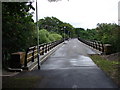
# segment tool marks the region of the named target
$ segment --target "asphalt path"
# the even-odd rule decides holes
[[[84,44],[77,39],[72,39],[68,41],[67,40],[65,44],[57,50],[42,64],[41,69],[42,70],[37,70],[37,69],[33,71],[29,72],[24,72],[19,74],[18,77],[21,76],[32,76],[43,77],[35,83],[35,88],[75,88],[73,89],[82,88],[117,88],[116,84],[95,64],[91,59],[88,54],[96,54],[96,51],[95,51]]]

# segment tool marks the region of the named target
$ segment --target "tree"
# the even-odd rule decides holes
[[[7,60],[11,58],[9,57],[11,53],[18,51],[25,51],[28,47],[33,45],[34,43],[35,45],[35,39],[34,37],[36,32],[35,31],[35,25],[32,18],[32,13],[29,13],[30,8],[31,9],[35,10],[34,9],[31,2],[3,2],[2,5],[2,51],[3,59],[6,60]]]
[[[40,19],[38,22],[39,29],[42,30],[40,29],[45,29],[49,31],[50,32],[55,32],[62,35],[64,38],[64,29],[65,31],[65,36],[68,37],[69,33],[70,35],[70,32],[72,37],[76,35],[75,34],[74,28],[71,24],[67,23],[61,21],[55,17],[45,17],[44,19]],[[74,34],[75,35],[73,35],[73,34]]]
[[[110,24],[104,23],[100,23],[102,24],[98,23],[97,26],[97,28],[93,29],[81,30],[79,29],[80,32],[79,35],[81,38],[91,40],[95,40],[100,41],[105,44],[111,44],[112,46],[112,51],[115,52],[119,52],[120,50],[120,36],[119,38],[120,32],[120,27],[118,25],[109,23]]]

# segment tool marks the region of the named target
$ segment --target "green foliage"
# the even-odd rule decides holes
[[[46,29],[51,32],[58,32],[59,30],[59,25],[63,23],[63,22],[54,17],[45,17],[44,19],[40,19],[38,22],[39,29]]]
[[[103,24],[97,24],[97,28],[93,29],[89,29],[85,30],[81,28],[76,28],[76,32],[78,33],[78,36],[84,39],[91,40],[96,40],[100,41],[105,44],[111,44],[113,48],[112,49],[113,52],[120,52],[120,36],[119,38],[120,32],[120,26],[116,25],[117,24],[113,24],[109,23],[111,24],[101,23]]]
[[[26,51],[27,48],[31,46],[33,46],[37,44],[37,37],[36,22],[35,24],[32,18],[33,14],[29,12],[31,9],[34,10],[36,9],[32,6],[32,2],[3,2],[2,5],[2,51],[3,61],[11,59],[10,58],[11,53],[23,51]],[[65,35],[67,38],[69,34],[71,31],[71,35],[74,32],[73,29],[72,25],[65,23],[54,17],[45,17],[45,18],[38,21],[39,28],[40,32],[39,30],[40,39],[40,43],[47,43],[52,41],[59,40],[64,36],[64,32],[65,30]]]
[[[45,43],[50,42],[49,37],[48,39],[49,33],[47,30],[43,29],[39,31],[40,39],[40,43]]]
[[[52,34],[48,34],[50,35],[48,37],[50,41],[55,41],[55,39]]]
[[[74,35],[75,33],[74,27],[68,23],[65,23],[54,17],[45,17],[44,19],[40,19],[38,22],[39,29],[42,30],[40,29],[45,29],[50,32],[55,32],[62,35],[63,38],[64,36],[63,32],[64,33],[65,33],[68,38],[71,33],[71,37],[72,37],[76,36]]]
[[[53,32],[49,32],[45,29],[42,29],[39,31],[40,43],[46,43],[58,40],[61,40],[62,38],[62,36],[54,32],[53,34]]]
[[[32,14],[30,13],[29,12],[30,9],[34,9],[31,4],[33,3],[21,2],[3,2],[2,5],[2,42],[3,40],[2,45],[2,52],[3,58],[4,60],[8,60],[10,58],[10,54],[14,52],[23,51],[27,50],[25,49],[31,46],[36,45],[35,36],[36,34],[35,25],[32,18]]]
[[[96,36],[97,38],[95,39],[100,38],[97,40],[99,40],[104,43],[108,43],[112,45],[113,49],[112,47],[114,53],[115,52],[119,52],[120,50],[120,42],[119,44],[120,40],[120,36],[119,38],[120,32],[120,27],[118,25],[114,24],[109,24],[101,23],[103,24],[98,24],[98,27],[96,29],[97,32]]]
[[[51,35],[55,40],[59,40],[62,39],[62,36],[58,34],[51,34]]]

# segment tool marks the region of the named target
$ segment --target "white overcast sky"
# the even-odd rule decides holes
[[[67,1],[69,0],[64,0],[56,2],[48,2],[48,0],[37,0],[38,2],[38,18],[40,19],[48,16],[51,17],[53,16],[61,20],[61,21],[69,23],[75,27],[79,27],[87,29],[87,28],[92,29],[90,28],[95,28],[98,22],[99,23],[114,23],[118,24],[118,3],[120,0],[71,0]],[[35,1],[33,4],[34,8],[36,5]],[[34,16],[34,21],[35,19],[35,14]]]

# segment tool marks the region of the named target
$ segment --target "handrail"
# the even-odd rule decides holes
[[[29,47],[26,51],[26,53],[24,63],[24,67],[27,67],[27,63],[31,61],[34,62],[34,59],[38,56],[38,52],[36,51],[38,51],[37,46],[31,46],[33,47]],[[39,50],[40,52],[39,51],[40,55],[44,55],[46,53],[54,47],[63,42],[65,40],[61,39],[63,40],[54,41],[49,43],[44,43],[39,45]]]
[[[103,43],[99,41],[93,40],[89,41],[91,40],[85,40],[79,37],[78,36],[78,40],[94,48],[102,52],[104,52],[104,47]]]

